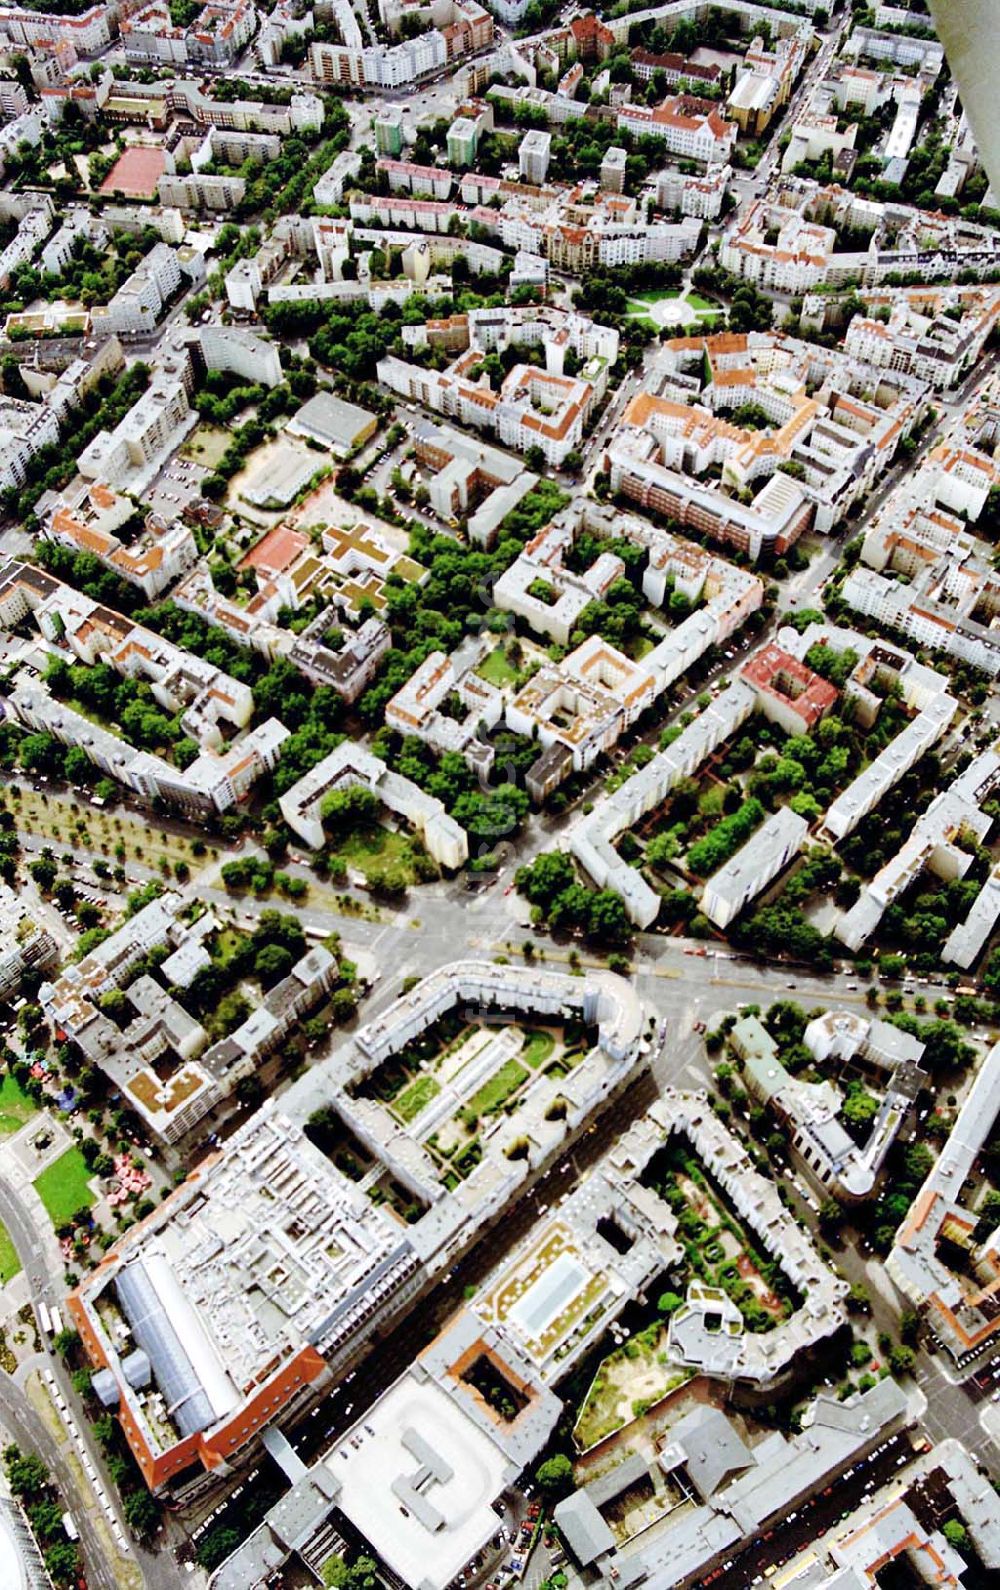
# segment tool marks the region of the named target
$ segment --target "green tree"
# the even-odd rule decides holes
[[[955,1550],[964,1553],[969,1549],[970,1543],[968,1531],[959,1519],[950,1519],[943,1524],[942,1532],[947,1541]]]
[[[265,988],[271,988],[289,973],[293,964],[293,956],[285,946],[275,943],[269,943],[262,946],[255,955],[254,966],[255,973]]]
[[[538,1466],[536,1473],[536,1479],[540,1489],[548,1498],[557,1499],[567,1494],[573,1487],[573,1468],[571,1460],[564,1453],[558,1453]]]
[[[234,1551],[241,1541],[240,1532],[230,1526],[220,1526],[206,1532],[199,1542],[196,1552],[196,1559],[199,1565],[209,1571],[217,1567]],[[323,1581],[330,1584],[336,1581]]]
[[[44,1556],[45,1566],[55,1583],[66,1584],[72,1583],[79,1567],[79,1555],[77,1547],[67,1539],[53,1541],[46,1550]]]
[[[916,1354],[912,1348],[902,1344],[894,1344],[890,1349],[888,1356],[889,1365],[894,1375],[900,1375],[912,1373],[916,1363]]]
[[[145,1487],[126,1494],[123,1501],[123,1512],[130,1529],[141,1539],[147,1538],[153,1534],[160,1520],[159,1507]]]
[[[79,1332],[71,1328],[65,1328],[53,1338],[53,1347],[64,1360],[69,1360],[80,1346],[80,1337]]]
[[[34,1496],[44,1490],[49,1478],[46,1466],[34,1453],[23,1454],[15,1444],[5,1448],[4,1459],[10,1488],[14,1495],[23,1498]]]

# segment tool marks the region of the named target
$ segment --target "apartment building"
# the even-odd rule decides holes
[[[464,829],[448,815],[440,801],[428,795],[407,779],[390,771],[380,759],[358,746],[346,741],[281,796],[279,803],[284,820],[312,849],[321,849],[325,842],[322,807],[326,796],[337,790],[358,787],[370,789],[391,814],[403,819],[418,833],[428,853],[439,865],[452,869],[462,866],[468,857],[468,839]]]
[[[320,84],[342,83],[392,90],[420,81],[465,56],[486,47],[493,39],[493,17],[475,0],[444,0],[444,4],[434,10],[434,25],[426,32],[395,43],[363,45],[360,40],[337,45],[313,42],[310,47],[310,68],[313,78]]]
[[[844,53],[858,59],[886,61],[899,66],[917,66],[929,82],[936,80],[944,64],[944,48],[937,38],[880,32],[877,27],[859,25],[854,27],[845,43]]]
[[[66,746],[78,746],[103,773],[121,783],[147,804],[159,799],[178,809],[189,820],[199,820],[227,810],[245,798],[257,779],[277,765],[281,747],[289,732],[277,719],[268,719],[234,746],[218,750],[208,747],[182,771],[153,753],[136,750],[123,739],[52,698],[43,681],[23,666],[7,699],[8,710],[25,727],[50,735]]]
[[[22,979],[27,972],[37,973],[49,970],[59,959],[58,946],[48,931],[35,921],[24,902],[4,885],[0,885],[0,999],[9,1000],[18,992]]]
[[[187,211],[215,213],[233,211],[242,203],[246,189],[245,179],[237,176],[204,175],[193,173],[189,175],[165,174],[160,178],[157,191],[160,202]]]
[[[896,1241],[885,1266],[898,1291],[920,1312],[931,1335],[960,1371],[966,1371],[979,1359],[995,1353],[1000,1329],[1000,1239],[996,1230],[982,1241],[977,1238],[978,1214],[963,1203],[963,1188],[995,1123],[1000,1075],[1000,1044],[994,1044],[983,1059],[943,1148],[896,1233]]]
[[[109,484],[113,489],[138,491],[197,421],[197,415],[191,409],[184,383],[161,371],[156,371],[149,386],[112,432],[99,431],[78,457],[78,471],[87,480]]]
[[[493,588],[493,605],[523,619],[533,631],[565,647],[581,613],[588,604],[604,597],[609,589],[625,572],[625,565],[619,557],[609,551],[603,553],[581,574],[572,573],[565,565],[565,558],[575,542],[577,533],[576,514],[568,509],[538,532],[509,567],[498,577]]]
[[[345,149],[336,156],[330,166],[317,180],[313,188],[313,203],[320,206],[340,204],[349,184],[356,178],[361,166],[360,151]]]
[[[854,905],[835,926],[836,936],[852,950],[858,951],[876,929],[886,909],[906,892],[925,871],[947,882],[966,876],[974,857],[962,842],[972,838],[981,845],[992,826],[993,818],[981,808],[1000,785],[1000,757],[988,750],[979,755],[961,775],[936,795],[925,812],[921,814],[904,844],[861,891]],[[989,893],[982,903],[982,917],[993,902]]]
[[[93,330],[98,334],[133,334],[152,331],[157,323],[165,306],[181,286],[183,275],[177,250],[160,241],[145,257],[106,305],[95,305],[91,313]]]
[[[197,562],[199,553],[192,529],[181,520],[168,525],[153,515],[148,516],[141,538],[124,543],[115,533],[136,514],[135,504],[98,481],[84,482],[60,495],[43,521],[42,535],[74,551],[89,553],[122,578],[139,588],[148,601],[152,601]]]
[[[540,187],[546,183],[551,156],[551,134],[538,129],[530,129],[521,140],[518,152],[519,170],[521,178],[530,184]]]
[[[430,505],[445,520],[467,515],[467,532],[473,545],[492,546],[505,517],[538,483],[538,475],[524,469],[520,460],[474,438],[468,437],[448,426],[438,426],[418,417],[410,427],[416,459],[432,472],[429,483]],[[461,347],[467,332],[466,326],[458,329]]]
[[[233,327],[211,325],[199,328],[196,339],[206,370],[225,371],[270,388],[280,384],[284,378],[278,344],[252,332]]]
[[[642,82],[650,82],[655,74],[661,74],[666,87],[674,89],[683,81],[691,91],[696,93],[699,84],[719,85],[722,77],[722,68],[716,63],[701,64],[677,52],[664,52],[656,53],[640,48],[630,50],[630,59],[634,75]]]
[[[259,592],[245,607],[219,594],[207,569],[197,566],[175,590],[173,598],[179,606],[200,614],[208,623],[224,631],[239,644],[261,652],[265,657],[286,656],[312,685],[332,688],[348,703],[354,702],[373,680],[381,662],[391,646],[391,632],[381,618],[369,617],[356,629],[344,628],[334,645],[328,639],[332,617],[325,608],[298,636],[274,622],[280,606],[298,606],[315,582],[324,580],[324,563],[302,550],[303,579],[299,580],[290,569],[287,578],[258,578]]]
[[[755,696],[748,686],[738,681],[681,731],[681,736],[571,827],[566,839],[567,848],[599,888],[611,888],[621,897],[630,920],[643,929],[651,925],[660,910],[660,898],[637,870],[626,863],[614,846],[619,835],[637,824],[643,816],[663,802],[678,780],[693,774],[705,759],[744,724],[755,709]]]
[[[929,1079],[919,1065],[925,1046],[921,1041],[885,1022],[869,1020],[846,1011],[828,1011],[812,1018],[802,1040],[819,1063],[856,1064],[873,1082],[882,1098],[865,1141],[858,1143],[841,1120],[845,1094],[835,1080],[806,1081],[789,1073],[781,1063],[777,1044],[756,1016],[741,1016],[729,1039],[740,1060],[748,1094],[763,1108],[771,1110],[788,1128],[792,1149],[812,1184],[824,1194],[854,1205],[872,1197],[891,1146],[902,1135],[911,1133],[917,1123],[916,1100]]]
[[[809,830],[809,823],[789,808],[783,806],[766,819],[758,831],[706,882],[701,899],[701,911],[718,927],[724,930],[788,865],[801,851]]]
[[[379,155],[397,159],[401,155],[404,143],[403,109],[399,106],[387,105],[379,108],[374,119],[375,146]]]
[[[600,171],[600,187],[602,191],[620,195],[624,193],[626,177],[627,151],[619,146],[609,146],[602,159]]]
[[[141,65],[147,63],[182,64],[187,61],[186,29],[174,25],[168,6],[163,0],[152,0],[152,3],[138,7],[121,21],[121,45],[128,63]]]
[[[393,193],[406,192],[418,198],[427,198],[444,203],[450,196],[456,179],[449,170],[436,166],[429,167],[396,159],[382,158],[376,162],[376,172],[386,177],[390,189]]]
[[[662,461],[667,454],[651,430],[622,428],[607,452],[612,489],[642,507],[700,531],[714,541],[743,550],[756,563],[764,554],[782,555],[812,526],[816,509],[796,481],[783,473],[774,473],[748,506]]]
[[[87,665],[104,662],[126,677],[147,679],[160,706],[171,712],[184,712],[185,732],[213,747],[221,744],[220,720],[234,729],[245,727],[253,711],[253,699],[250,687],[167,640],[33,566],[9,558],[0,569],[0,614],[6,623],[19,623],[30,614],[46,641],[62,646]]]
[[[830,806],[824,820],[824,828],[834,840],[842,839],[854,830],[863,818],[875,810],[882,799],[899,781],[941,738],[951,723],[958,709],[958,702],[942,688],[938,696],[927,704],[917,715],[852,782]]]
[[[15,270],[29,263],[51,232],[54,215],[52,200],[47,195],[39,201],[35,194],[27,199],[8,206],[4,204],[4,219],[17,219],[18,225],[15,233],[0,253],[0,289],[8,289]],[[0,148],[5,140],[13,149],[24,139],[33,144],[41,141],[41,118],[33,132],[31,125],[32,117],[24,117],[0,130]]]
[[[839,697],[835,687],[778,644],[771,643],[759,649],[740,669],[740,677],[756,691],[758,708],[769,721],[777,723],[788,735],[809,734],[834,707]]]
[[[474,672],[483,647],[475,646],[464,658],[457,653],[449,657],[439,651],[431,652],[385,707],[385,724],[405,736],[416,737],[440,754],[456,753],[485,781],[494,763],[494,749],[480,734],[495,727],[504,713],[501,691]],[[455,716],[456,705],[466,712],[463,718]]]
[[[716,220],[722,212],[722,207],[732,176],[732,168],[727,165],[713,168],[702,175],[686,175],[678,170],[666,169],[659,172],[656,178],[656,203],[661,210],[678,211],[683,215],[706,221]]]
[[[88,212],[74,212],[66,216],[62,224],[41,250],[38,263],[43,271],[60,276],[72,259],[76,245],[80,242],[91,242],[97,248],[103,248],[108,241],[108,231],[99,219],[91,216]]]
[[[71,47],[79,56],[97,55],[110,45],[118,30],[118,9],[114,6],[95,5],[77,16],[11,7],[0,8],[0,34],[10,45],[44,52]]]
[[[0,399],[0,490],[21,487],[28,478],[34,456],[41,448],[56,443],[59,437],[59,417],[50,404],[35,403],[2,395]]]
[[[1000,647],[992,623],[1000,601],[1000,582],[990,560],[988,548],[968,531],[964,521],[938,508],[891,502],[887,513],[869,529],[863,544],[862,561],[845,580],[844,598],[854,610],[906,636],[919,646],[943,652],[994,677],[1000,672]],[[938,459],[939,464],[953,463],[945,489],[967,498],[970,491],[980,498],[994,474],[990,461],[975,469],[975,455]],[[893,577],[899,572],[908,577],[906,584]]]
[[[591,635],[558,663],[545,662],[507,704],[506,723],[514,732],[537,740],[544,749],[526,774],[526,786],[534,801],[540,802],[573,772],[585,771],[617,741],[655,699],[657,692],[653,675],[598,636]]]
[[[983,951],[1000,918],[1000,863],[992,868],[964,920],[956,924],[942,948],[942,958],[963,969],[968,969]]]
[[[257,28],[257,13],[251,0],[209,0],[187,31],[187,57],[194,62],[218,67],[231,63],[244,50]]]
[[[824,1540],[824,1556],[832,1571],[860,1584],[867,1583],[893,1565],[904,1563],[925,1581],[958,1587],[969,1582],[969,1563],[924,1510],[923,1501],[931,1485],[954,1519],[961,1520],[976,1553],[989,1572],[1000,1569],[1000,1514],[993,1489],[969,1451],[952,1438],[933,1446],[904,1477],[904,1488],[897,1482],[878,1489]],[[917,16],[918,24],[930,20],[925,16]],[[891,8],[879,8],[880,15]]]
[[[263,66],[276,66],[280,63],[282,46],[287,42],[313,33],[313,14],[311,8],[301,12],[295,0],[278,0],[268,16],[262,18],[261,27],[256,39],[255,50]]]
[[[978,359],[1000,315],[1000,289],[993,287],[957,287],[948,284],[917,289],[886,289],[865,294],[866,304],[878,316],[855,315],[848,323],[843,344],[846,353],[876,368],[904,371],[940,390],[959,384]]]
[[[882,376],[844,357],[838,349],[821,350],[775,331],[675,338],[666,343],[659,357],[661,395],[641,392],[625,413],[635,430],[619,434],[614,444],[649,463],[663,463],[683,474],[721,467],[722,486],[742,493],[794,460],[794,473],[818,530],[830,530],[877,482],[894,457],[903,436],[922,418],[929,396],[928,385],[900,372]],[[721,416],[750,403],[762,408],[771,424],[762,431],[744,431]],[[709,385],[701,387],[701,372],[707,366]],[[689,399],[696,395],[701,406],[691,407]]]
[[[836,284],[864,278],[869,265],[868,253],[837,253],[836,248],[837,234],[833,228],[811,219],[805,211],[770,204],[768,200],[761,200],[746,209],[735,227],[726,232],[720,246],[719,260],[723,268],[754,283],[762,290],[803,294],[820,285]]]
[[[390,356],[378,362],[378,379],[408,401],[413,401],[477,429],[491,429],[502,444],[523,452],[538,446],[549,465],[558,468],[582,440],[584,423],[606,380],[606,365],[594,372],[595,382],[579,377],[568,377],[529,365],[515,365],[503,379],[499,391],[492,390],[485,375],[472,378],[471,372],[480,368],[482,351],[472,348],[441,373]]]
[[[714,104],[688,96],[678,96],[664,100],[660,106],[653,108],[635,105],[624,106],[617,112],[617,126],[637,137],[654,137],[661,140],[667,152],[679,159],[692,160],[707,165],[722,165],[729,162],[738,132],[737,124],[726,120]]]

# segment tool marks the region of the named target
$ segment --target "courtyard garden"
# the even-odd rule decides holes
[[[418,1140],[437,1165],[442,1182],[452,1190],[482,1159],[481,1134],[498,1116],[513,1114],[536,1076],[564,1077],[588,1050],[587,1033],[580,1027],[522,1029],[517,1023],[468,1023],[451,1011],[360,1083],[357,1096],[376,1100]]]

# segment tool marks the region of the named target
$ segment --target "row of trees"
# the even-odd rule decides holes
[[[4,1466],[11,1492],[24,1506],[33,1533],[43,1554],[46,1569],[57,1586],[68,1586],[74,1584],[81,1565],[78,1549],[68,1538],[62,1521],[64,1506],[45,1464],[34,1454],[24,1454],[15,1444],[6,1446],[3,1454]]]

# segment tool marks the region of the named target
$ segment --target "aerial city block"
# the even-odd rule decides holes
[[[28,0],[0,7],[0,1590],[995,1590],[1000,1583],[1000,30],[997,0],[606,0]]]

